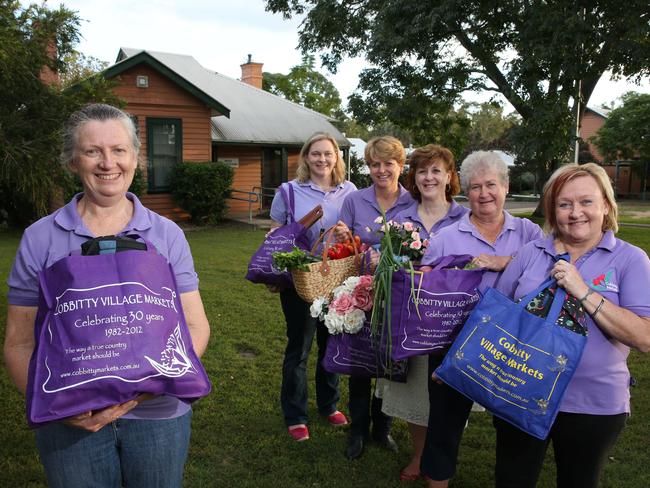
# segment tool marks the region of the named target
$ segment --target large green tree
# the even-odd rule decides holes
[[[511,137],[521,163],[532,166],[542,179],[571,152],[577,99],[584,108],[602,74],[609,71],[616,75],[641,77],[650,74],[649,12],[646,0],[580,0],[506,0],[497,2],[486,0],[267,0],[267,9],[285,16],[304,15],[300,30],[300,47],[306,52],[322,52],[323,63],[333,71],[344,56],[364,55],[373,67],[364,71],[360,77],[359,96],[376,107],[400,106],[414,119],[424,117],[425,123],[433,112],[442,113],[449,103],[467,90],[499,92],[511,103],[521,118],[521,123],[512,130]]]
[[[103,78],[97,77],[77,85],[74,90],[62,92],[59,86],[41,82],[40,75],[44,67],[66,74],[67,67],[64,59],[72,53],[79,37],[79,19],[76,13],[62,6],[52,10],[42,5],[21,6],[18,1],[0,0],[0,220],[6,219],[15,224],[23,224],[47,213],[53,192],[63,181],[64,175],[57,161],[60,147],[60,130],[68,115],[89,100],[117,102],[110,94],[110,87]]]
[[[301,64],[292,67],[288,74],[265,72],[263,76],[263,89],[325,115],[332,117],[341,115],[341,99],[338,90],[326,77],[315,69],[315,60],[313,55],[304,55]]]

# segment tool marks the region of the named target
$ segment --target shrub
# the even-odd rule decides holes
[[[191,214],[192,220],[195,224],[215,223],[222,219],[226,209],[226,200],[230,195],[230,188],[233,177],[233,169],[225,164],[210,162],[185,162],[174,166],[170,179],[171,193],[176,202],[185,210]]]

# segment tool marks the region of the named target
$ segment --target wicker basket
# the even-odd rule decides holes
[[[312,253],[327,234],[327,241],[323,248],[323,261],[309,264],[309,271],[297,270],[291,271],[295,288],[298,295],[305,301],[310,303],[319,297],[329,298],[333,290],[349,277],[354,276],[359,274],[361,262],[363,262],[355,247],[355,254],[345,258],[336,260],[329,260],[327,254],[327,248],[333,236],[333,228],[326,232],[315,244]]]

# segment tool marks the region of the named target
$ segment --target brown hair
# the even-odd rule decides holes
[[[380,160],[385,161],[393,159],[397,162],[400,168],[404,166],[406,158],[405,150],[401,142],[396,138],[392,136],[379,136],[371,139],[366,145],[364,153],[364,158],[367,165],[369,165],[374,160]]]
[[[304,183],[310,179],[310,171],[309,166],[307,163],[307,156],[312,145],[317,142],[324,140],[329,141],[332,145],[337,159],[332,172],[332,184],[337,185],[345,181],[345,165],[340,153],[339,147],[335,139],[329,133],[321,133],[319,132],[312,135],[302,147],[300,152],[298,165],[296,173],[296,178],[299,182]]]
[[[439,161],[450,175],[450,180],[445,189],[445,196],[447,201],[451,201],[453,196],[459,194],[460,190],[460,184],[453,154],[450,150],[442,146],[435,144],[429,144],[423,147],[415,149],[408,157],[409,171],[406,176],[406,187],[416,200],[421,201],[421,195],[415,181],[416,171],[420,168],[424,168]]]
[[[617,221],[618,213],[618,208],[615,200],[613,188],[609,177],[604,169],[600,166],[594,163],[589,163],[582,165],[572,164],[562,166],[555,171],[544,186],[543,195],[543,205],[545,216],[544,230],[557,235],[558,229],[555,211],[557,197],[564,185],[578,177],[585,176],[591,176],[597,183],[602,193],[603,198],[608,206],[610,211],[604,216],[602,231],[612,230],[615,234],[618,230],[618,225]]]

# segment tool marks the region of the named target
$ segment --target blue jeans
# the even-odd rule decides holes
[[[182,486],[183,470],[187,456],[190,436],[191,411],[177,418],[158,420],[120,419],[105,426],[94,434],[56,421],[36,429],[36,442],[50,488],[117,488],[121,487],[177,488]]]
[[[337,374],[327,372],[322,365],[327,345],[329,334],[325,326],[315,318],[311,318],[309,310],[310,305],[299,297],[293,288],[280,292],[281,305],[285,316],[287,328],[287,344],[284,357],[281,394],[281,405],[287,426],[307,423],[307,378],[306,367],[314,336],[316,335],[318,350],[315,378],[316,388],[316,401],[319,413],[326,416],[335,412],[337,403],[340,398],[338,385],[340,380]]]

